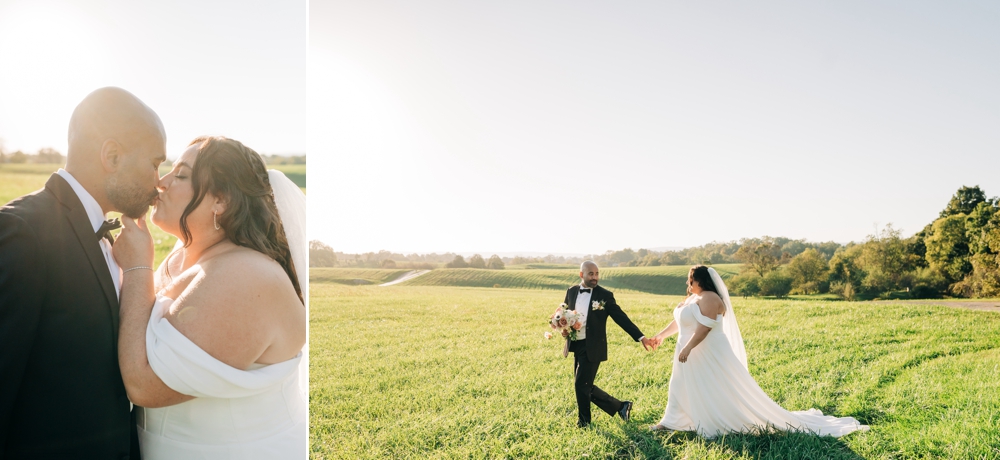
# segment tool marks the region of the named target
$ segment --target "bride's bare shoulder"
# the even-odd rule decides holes
[[[206,281],[224,283],[228,285],[230,290],[244,290],[248,289],[252,292],[281,290],[280,288],[287,284],[289,289],[293,289],[286,273],[279,263],[267,256],[257,251],[243,247],[238,247],[215,257],[203,264],[203,269],[206,275]]]
[[[722,299],[717,293],[710,291],[703,291],[701,294],[701,298],[699,302],[699,306],[703,315],[714,319],[717,315],[725,314],[725,305]]]

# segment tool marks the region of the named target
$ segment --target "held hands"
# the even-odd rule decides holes
[[[662,341],[661,339],[655,338],[649,338],[643,337],[641,340],[643,348],[649,351],[655,351]]]
[[[154,251],[152,238],[146,223],[146,214],[144,213],[138,220],[122,216],[123,227],[112,248],[112,253],[116,261],[123,271],[136,267],[152,267],[154,256]]]

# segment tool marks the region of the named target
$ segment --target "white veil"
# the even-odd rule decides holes
[[[720,276],[714,268],[709,267],[708,270],[715,286],[726,307],[726,312],[723,319],[722,330],[726,336],[735,355],[746,369],[748,367],[745,347],[734,310],[733,309],[727,287]]]
[[[306,236],[306,197],[298,187],[280,171],[270,169],[267,174],[272,189],[275,202],[289,246],[298,281],[305,301],[307,324],[307,340],[302,350],[303,356],[300,362],[299,375],[301,388],[308,401],[308,359],[309,355],[308,344],[308,263],[307,259],[308,247]]]

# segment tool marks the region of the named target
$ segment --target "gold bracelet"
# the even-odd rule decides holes
[[[131,271],[141,269],[147,269],[151,271],[153,271],[152,267],[144,266],[138,266],[123,271],[123,275]]]

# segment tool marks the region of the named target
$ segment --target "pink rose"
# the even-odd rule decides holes
[[[579,321],[572,326],[574,330],[575,330],[579,331],[582,327],[582,325]]]

